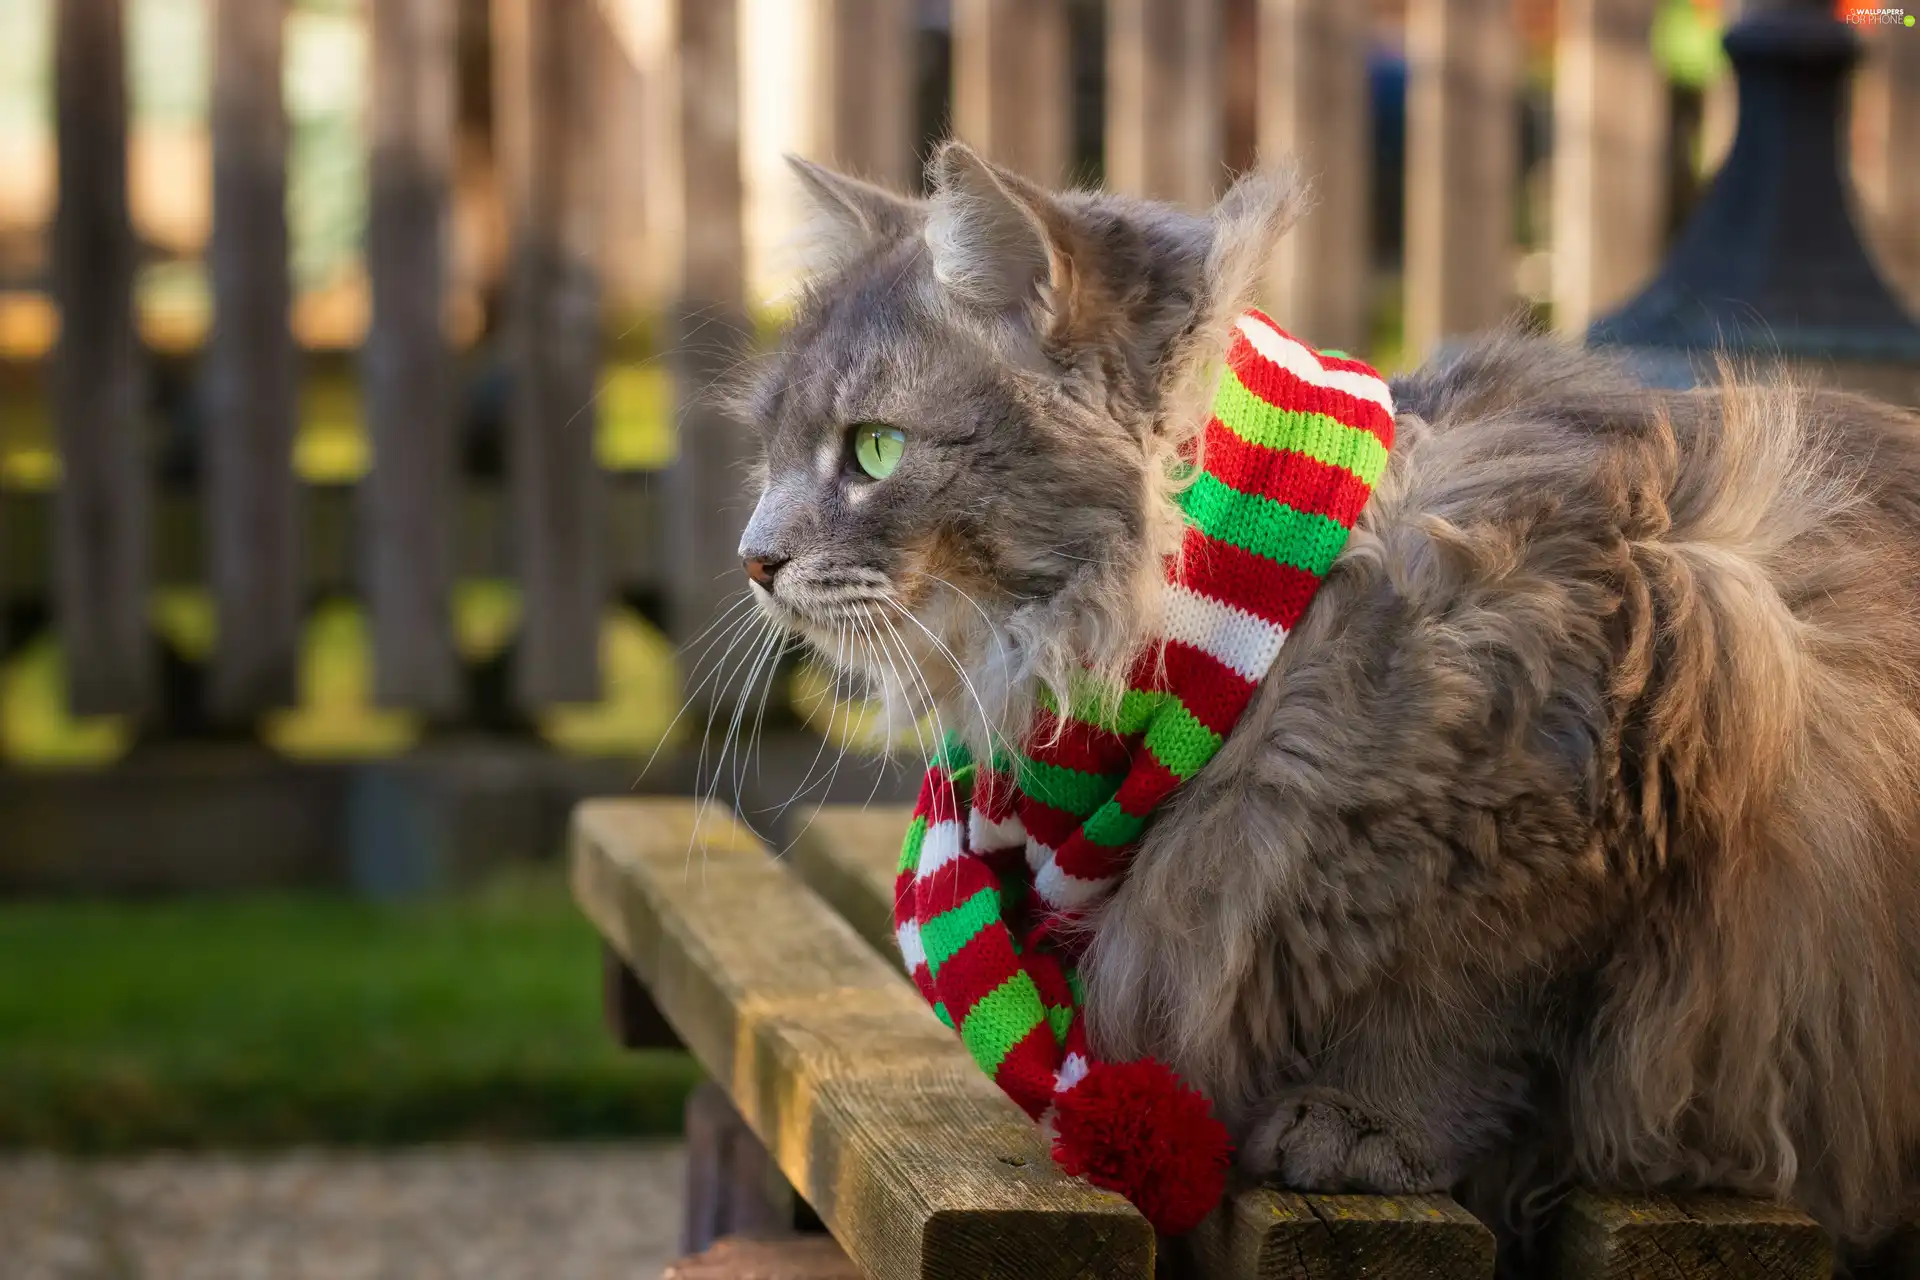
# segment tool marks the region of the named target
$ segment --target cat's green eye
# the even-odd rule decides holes
[[[905,449],[905,433],[899,429],[883,423],[858,423],[851,428],[852,450],[855,461],[865,474],[875,480],[885,479],[895,470]]]

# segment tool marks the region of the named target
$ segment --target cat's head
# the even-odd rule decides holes
[[[761,436],[760,495],[739,550],[760,607],[832,660],[910,703],[931,696],[953,717],[1005,727],[1022,715],[1037,679],[1058,688],[1080,667],[1119,672],[1155,627],[1161,557],[1178,545],[1179,519],[1168,496],[1178,452],[1203,426],[1219,351],[1302,198],[1291,171],[1265,172],[1240,181],[1208,216],[1098,193],[1050,194],[955,143],[935,155],[927,200],[909,200],[797,160],[794,164],[818,216],[812,244],[819,264],[783,341],[750,382],[739,407]]]

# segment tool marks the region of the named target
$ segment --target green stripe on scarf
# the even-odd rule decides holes
[[[1192,520],[1214,538],[1323,578],[1345,545],[1349,530],[1325,515],[1300,511],[1262,495],[1240,493],[1212,475],[1203,472],[1180,496],[1181,505]]]
[[[1101,775],[1046,763],[1022,756],[1018,760],[1017,785],[1022,792],[1040,802],[1082,817],[1093,812],[1117,788],[1122,774]]]
[[[1224,739],[1194,717],[1184,704],[1176,700],[1154,721],[1145,734],[1144,743],[1158,761],[1178,778],[1184,780],[1194,775],[1218,750]]]
[[[940,967],[986,926],[1001,918],[1002,904],[999,887],[981,889],[952,909],[940,913],[922,925],[921,934],[930,972],[937,976]]]
[[[1116,705],[1110,691],[1104,690],[1089,676],[1083,673],[1074,680],[1068,716],[1084,724],[1124,737],[1142,732],[1151,721],[1156,710],[1171,694],[1130,688],[1123,692]],[[1038,700],[1043,707],[1057,715],[1060,710],[1050,691],[1042,689]]]
[[[1109,800],[1084,822],[1082,829],[1087,838],[1094,843],[1114,847],[1126,845],[1138,836],[1145,824],[1145,818],[1130,814],[1115,800]]]
[[[1230,372],[1222,377],[1215,412],[1221,423],[1241,439],[1255,445],[1301,453],[1327,465],[1345,468],[1370,487],[1376,484],[1387,463],[1388,451],[1373,433],[1346,424],[1326,414],[1276,408],[1259,399]]]
[[[908,828],[896,868],[896,872],[910,872],[917,868],[928,825],[927,820],[924,816],[915,816]]]
[[[1037,988],[1029,974],[1022,969],[979,1000],[968,1014],[961,1028],[961,1035],[976,1061],[988,1074],[994,1073],[1011,1049],[1038,1026],[1050,1025]]]

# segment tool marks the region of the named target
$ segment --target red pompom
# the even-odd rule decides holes
[[[1232,1147],[1224,1126],[1213,1116],[1208,1100],[1159,1061],[1146,1059],[1125,1063],[1096,1063],[1080,1082],[1058,1097],[1053,1156],[1064,1170],[1127,1197],[1162,1234],[1181,1235],[1197,1227],[1223,1196]]]

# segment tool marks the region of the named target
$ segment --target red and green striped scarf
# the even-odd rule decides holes
[[[978,1062],[1029,1115],[1049,1123],[1061,1167],[1129,1197],[1161,1231],[1177,1235],[1196,1226],[1222,1195],[1230,1144],[1205,1099],[1159,1062],[1105,1063],[1093,1059],[1083,1030],[1069,924],[1113,889],[1154,807],[1211,759],[1235,724],[1340,551],[1385,466],[1393,437],[1392,397],[1378,373],[1359,361],[1307,348],[1256,310],[1238,320],[1194,477],[1178,496],[1187,522],[1182,551],[1168,563],[1163,635],[1139,661],[1118,700],[1087,688],[1064,710],[1045,699],[1025,748],[979,763],[950,741],[926,776],[899,863],[895,921],[900,950],[917,986]]]

